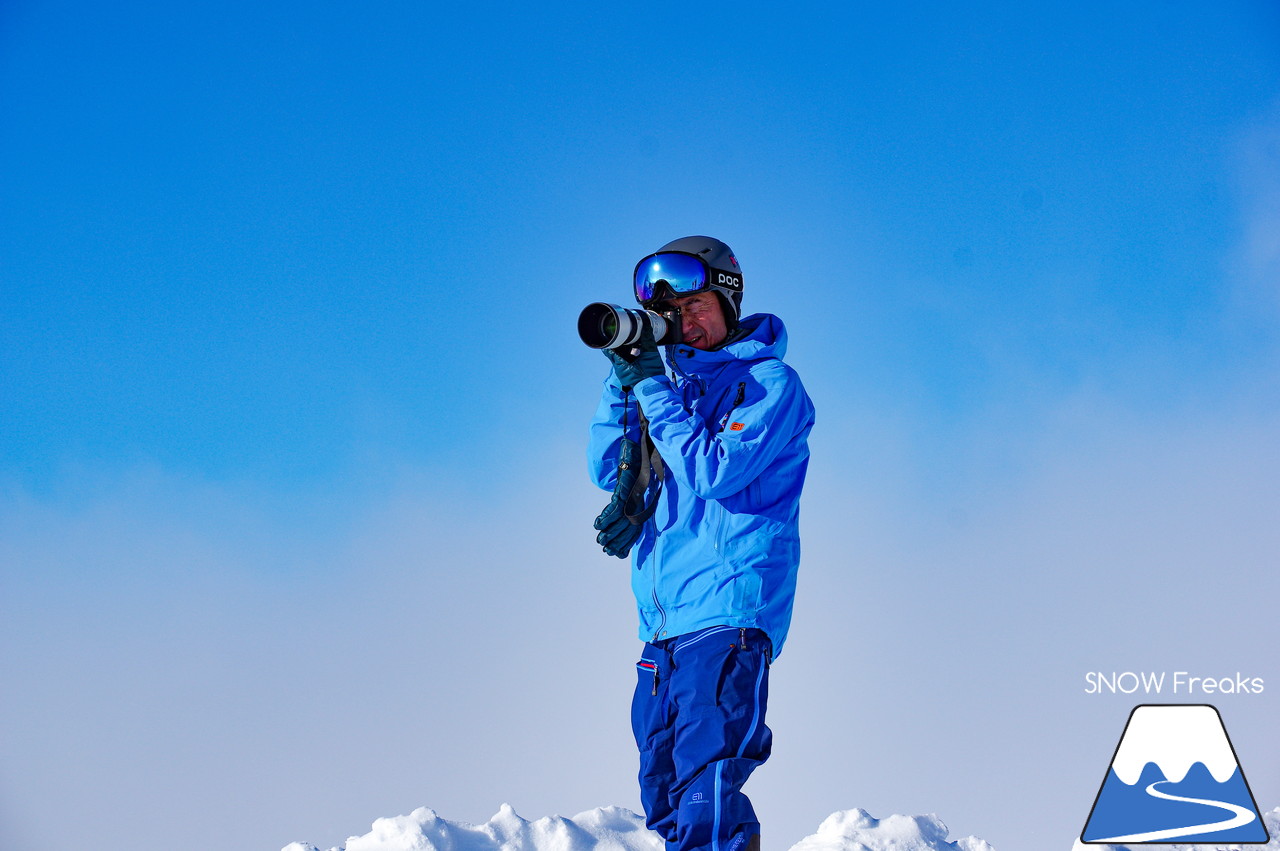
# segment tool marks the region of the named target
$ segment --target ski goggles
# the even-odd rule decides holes
[[[660,296],[669,298],[699,293],[712,288],[713,272],[703,260],[695,255],[679,252],[668,251],[655,253],[644,258],[636,265],[634,273],[634,287],[637,301],[644,304]]]

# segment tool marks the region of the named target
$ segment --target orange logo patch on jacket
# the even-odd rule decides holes
[[[730,430],[734,431],[738,431],[742,430],[745,426],[745,424],[740,422],[735,422],[730,425]]]

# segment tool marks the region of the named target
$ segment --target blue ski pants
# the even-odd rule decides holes
[[[761,829],[749,799],[740,790],[752,771],[770,756],[771,732],[765,723],[771,643],[766,634],[757,629],[717,626],[645,645],[638,667],[638,679],[632,705],[632,725],[640,755],[639,782],[647,826],[662,835],[672,851],[742,851]]]

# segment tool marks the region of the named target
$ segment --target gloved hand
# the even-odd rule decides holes
[[[605,553],[620,558],[625,558],[643,530],[643,524],[634,524],[626,517],[627,501],[639,471],[639,447],[633,440],[623,438],[621,448],[617,482],[611,500],[594,522],[594,528],[598,530],[597,543],[601,545]]]
[[[665,367],[651,331],[647,325],[643,328],[639,342],[624,349],[604,349],[604,354],[608,357],[623,388],[628,390],[645,378],[659,376],[665,374]],[[631,353],[634,348],[640,350],[635,355]]]

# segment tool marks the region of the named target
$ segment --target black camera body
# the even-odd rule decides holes
[[[682,342],[681,323],[678,308],[659,312],[655,311],[622,307],[614,304],[595,302],[583,309],[578,320],[578,333],[584,344],[595,349],[620,349],[637,344],[644,328],[648,327],[658,345],[670,345]]]

